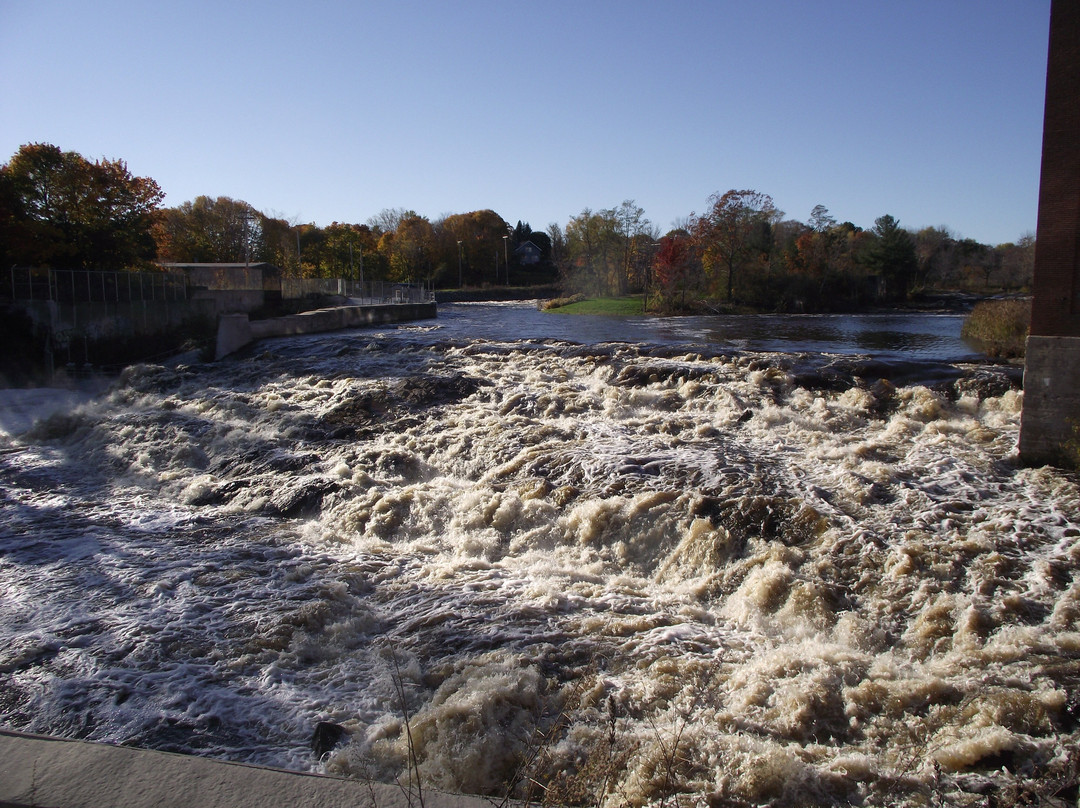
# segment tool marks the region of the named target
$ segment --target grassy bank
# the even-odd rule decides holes
[[[577,295],[570,298],[563,298],[546,301],[543,310],[567,314],[603,315],[616,316],[632,316],[644,314],[643,302],[641,297],[602,298],[587,299]]]

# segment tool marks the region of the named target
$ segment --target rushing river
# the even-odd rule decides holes
[[[604,319],[542,314],[529,304],[443,306],[437,321],[264,342],[222,363],[134,368],[101,395],[0,440],[0,727],[384,780],[408,779],[411,759],[430,787],[569,804],[658,805],[678,794],[682,805],[980,805],[1058,793],[1076,775],[1080,709],[1080,498],[1075,477],[1015,462],[1021,395],[1013,372],[985,362],[958,338],[959,317]],[[310,749],[313,728],[331,721],[349,734],[321,760]]]

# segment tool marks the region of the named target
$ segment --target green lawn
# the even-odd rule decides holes
[[[643,302],[640,296],[634,297],[590,299],[547,310],[555,313],[597,315],[631,316],[643,314]]]

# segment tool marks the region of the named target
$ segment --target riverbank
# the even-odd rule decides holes
[[[555,285],[541,286],[494,287],[475,289],[459,289],[437,290],[435,294],[436,303],[463,303],[521,301],[552,298],[559,294],[559,289]]]
[[[722,302],[695,299],[676,309],[659,310],[647,309],[642,295],[590,298],[580,294],[567,297],[553,297],[542,304],[542,310],[570,314],[589,314],[627,316],[649,315],[658,317],[678,316],[788,314],[795,316],[802,314],[881,314],[904,313],[942,313],[965,314],[988,297],[964,292],[928,292],[905,301],[901,301],[885,306],[878,305],[839,310],[795,312],[776,312]]]

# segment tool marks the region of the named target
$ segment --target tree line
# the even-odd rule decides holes
[[[867,231],[849,222],[838,223],[823,204],[815,206],[806,222],[785,218],[768,195],[754,190],[731,190],[711,196],[703,214],[692,214],[662,237],[632,200],[602,211],[586,210],[571,219],[564,231],[555,225],[550,229],[564,288],[590,297],[642,293],[650,310],[673,312],[700,309],[747,309],[791,312],[853,310],[871,303],[899,301],[926,290],[1015,291],[1030,287],[1034,262],[1034,236],[1026,235],[1016,242],[990,246],[968,239],[958,239],[944,227],[928,227],[911,233],[889,214],[879,217]]]
[[[823,205],[815,206],[806,222],[786,218],[768,195],[754,190],[731,190],[711,196],[702,214],[692,213],[663,235],[632,199],[610,209],[585,209],[562,226],[556,223],[539,232],[519,220],[514,227],[490,208],[431,219],[408,209],[386,209],[364,223],[300,224],[261,212],[239,199],[201,196],[175,207],[161,207],[164,195],[154,179],[132,176],[123,160],[91,160],[49,144],[28,144],[0,168],[0,266],[21,265],[95,269],[152,268],[161,263],[271,263],[293,276],[429,282],[439,288],[540,284],[557,280],[566,292],[598,296],[642,295],[650,310],[671,312],[720,307],[786,311],[818,311],[857,308],[871,301],[899,300],[926,288],[992,290],[1024,288],[1030,284],[1034,249],[1033,236],[993,247],[953,236],[945,227],[907,231],[890,214],[879,217],[871,230],[835,220]]]

